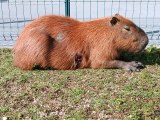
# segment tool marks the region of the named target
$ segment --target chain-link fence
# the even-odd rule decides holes
[[[53,14],[60,15],[67,15],[80,20],[84,21],[112,15],[118,13],[131,19],[139,26],[143,29],[145,30],[148,35],[150,40],[150,44],[160,45],[160,0],[0,0],[0,47],[11,47],[13,46],[20,31],[27,23],[36,18],[40,16]]]

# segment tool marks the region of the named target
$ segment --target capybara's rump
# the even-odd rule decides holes
[[[51,51],[53,47],[54,39],[52,38],[48,35],[39,31],[29,31],[27,35],[25,32],[25,35],[21,36],[16,40],[22,42],[17,42],[13,50],[14,52],[14,58],[13,62],[14,66],[18,67],[25,70],[30,70],[35,66],[39,66],[43,68],[47,68],[49,63],[50,58],[49,57],[50,51]]]

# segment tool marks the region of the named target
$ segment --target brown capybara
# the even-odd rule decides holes
[[[14,54],[13,62],[14,66],[18,67],[24,70],[31,70],[35,67],[38,66],[45,69],[47,68],[60,69],[67,69],[90,68],[121,68],[127,70],[136,71],[143,67],[142,63],[134,61],[130,62],[126,62],[118,60],[122,52],[128,52],[137,53],[143,51],[148,43],[148,38],[144,31],[133,23],[133,22],[124,17],[120,15],[116,14],[116,15],[95,20],[91,21],[83,22],[67,17],[61,16],[53,16],[55,15],[41,17],[33,21],[25,27],[19,36],[17,40],[13,50]]]

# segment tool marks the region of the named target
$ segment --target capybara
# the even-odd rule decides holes
[[[25,26],[23,30],[19,36],[13,49],[14,55],[13,62],[14,66],[18,67],[24,70],[32,70],[35,66],[39,66],[45,69],[49,68],[66,70],[70,69],[87,68],[119,68],[127,70],[136,71],[143,67],[143,64],[135,61],[127,62],[119,60],[118,59],[123,52],[127,52],[136,53],[143,51],[148,43],[148,38],[144,31],[133,23],[132,21],[120,15],[116,14],[116,15],[111,16],[91,21],[80,22],[80,21],[68,17],[51,15],[49,16],[44,16],[32,21],[31,23]]]

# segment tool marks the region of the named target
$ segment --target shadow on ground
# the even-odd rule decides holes
[[[152,47],[148,48],[146,49],[148,50],[146,50],[142,53],[133,54],[125,53],[121,56],[121,59],[127,61],[137,61],[141,62],[146,65],[153,65],[157,64],[160,65],[160,48]]]

